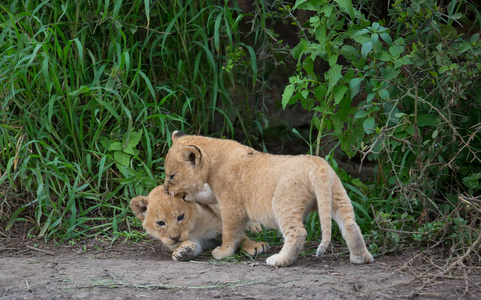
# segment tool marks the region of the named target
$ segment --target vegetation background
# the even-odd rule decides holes
[[[177,128],[189,133],[236,139],[263,151],[293,153],[292,149],[325,157],[340,175],[353,201],[359,223],[373,252],[380,255],[413,246],[420,247],[442,246],[452,263],[479,264],[481,240],[481,75],[480,4],[476,1],[299,0],[295,1],[158,1],[144,0],[88,1],[22,1],[0,3],[0,215],[2,227],[8,231],[15,223],[25,222],[31,225],[29,235],[60,243],[93,236],[115,240],[120,237],[137,240],[143,236],[127,204],[134,196],[144,194],[163,181],[163,158],[170,144],[170,133]],[[358,172],[345,172],[342,162],[347,160],[374,170],[373,176],[358,178]],[[281,119],[274,113],[303,111],[309,122],[299,124]],[[306,221],[310,240],[319,240],[317,217],[313,215]],[[257,237],[277,241],[276,233],[266,231]]]

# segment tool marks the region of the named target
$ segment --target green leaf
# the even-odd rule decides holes
[[[394,68],[390,67],[386,67],[385,72],[383,74],[383,78],[386,80],[391,80],[395,78],[399,75],[400,71],[399,69]]]
[[[328,59],[329,66],[332,67],[336,65],[338,60],[338,55],[330,55]]]
[[[371,33],[371,31],[369,29],[365,28],[362,29],[356,32],[352,35],[352,39],[353,38],[366,34]]]
[[[314,64],[313,60],[309,57],[307,57],[304,61],[303,66],[308,76],[312,77],[310,78],[315,78],[316,76],[316,74],[314,70]]]
[[[36,55],[38,51],[43,45],[42,43],[38,43],[35,48],[27,65],[27,66],[31,64],[36,57]]]
[[[384,32],[385,33],[381,33],[380,36],[384,41],[385,42],[389,45],[391,46],[393,42],[391,37],[388,33]]]
[[[84,85],[80,86],[80,88],[69,93],[70,96],[77,96],[77,95],[90,92],[90,91],[89,87],[88,87]]]
[[[297,0],[295,4],[293,9],[295,9],[299,8],[305,10],[319,11],[322,6],[320,5],[324,4],[325,0]]]
[[[342,66],[337,64],[333,65],[328,71],[326,75],[326,80],[327,78],[329,82],[328,95],[330,92],[342,77],[341,70],[342,72]]]
[[[295,89],[295,85],[294,84],[291,84],[287,85],[282,96],[282,103],[283,109],[285,109],[291,98]]]
[[[472,49],[471,43],[467,42],[462,43],[460,46],[459,45],[458,52],[459,54],[463,53]]]
[[[470,175],[463,178],[463,184],[469,188],[472,189],[477,189],[481,188],[481,172],[479,173],[475,173]]]
[[[107,150],[110,151],[121,151],[123,149],[122,144],[123,143],[118,142],[114,142],[110,144]]]
[[[24,219],[23,218],[19,218],[19,215],[31,204],[27,204],[27,205],[20,207],[10,216],[10,219],[5,229],[7,231],[9,230],[15,221],[19,221]]]
[[[316,4],[322,8],[318,11],[321,13],[326,17],[324,18],[330,18],[334,10],[333,6],[331,5],[326,5],[326,0],[316,0],[321,2]],[[312,0],[310,1],[313,2]]]
[[[149,27],[150,19],[150,1],[148,0],[144,0],[145,13],[147,18],[147,27],[146,25],[147,29]]]
[[[116,19],[119,11],[122,5],[122,0],[119,0],[115,1],[113,13],[113,19]]]
[[[366,117],[368,115],[368,111],[363,110],[359,110],[354,116],[354,119],[358,119]]]
[[[132,148],[136,147],[139,143],[141,139],[142,135],[142,131],[137,131],[139,132],[131,132],[130,135],[129,140],[127,144],[127,147]]]
[[[409,65],[414,64],[408,56],[403,56],[403,57],[399,59],[394,62],[394,67],[397,68],[398,68],[404,65]]]
[[[476,33],[471,36],[470,41],[471,43],[475,43],[479,41],[480,37],[480,34],[478,33]]]
[[[118,120],[120,120],[120,117],[115,109],[107,102],[102,100],[101,97],[95,97],[95,100],[98,102],[109,111],[112,116],[113,116]]]
[[[438,123],[438,119],[436,114],[425,114],[423,115],[419,115],[417,118],[417,126],[420,127],[434,126]]]
[[[224,13],[219,13],[216,19],[214,27],[214,43],[216,51],[219,53],[220,45],[220,25],[222,20],[223,14]]]
[[[301,92],[302,97],[305,99],[307,99],[309,94],[309,90],[305,89],[304,88]]]
[[[144,80],[153,98],[151,99],[156,99],[156,94],[150,80],[144,72],[140,70],[137,70],[137,71],[141,76]]]
[[[115,81],[113,79],[109,78],[106,84],[105,89],[109,91],[112,91],[115,84]]]
[[[457,20],[461,18],[462,18],[463,14],[459,12],[449,17],[452,19]]]
[[[374,117],[370,117],[365,120],[364,120],[363,124],[363,128],[366,134],[370,134],[374,132],[375,122],[375,121]]]
[[[378,56],[378,59],[384,62],[388,62],[392,60],[392,56],[387,52],[386,51],[382,51]]]
[[[307,48],[310,43],[303,39],[301,39],[301,41],[293,48],[291,52],[293,57],[297,59],[298,58],[302,55]]]
[[[348,45],[343,45],[341,49],[341,53],[346,59],[351,60],[357,60],[357,58],[359,54],[358,50],[352,46]]]
[[[318,46],[320,48],[321,52],[325,52],[326,47],[325,46],[327,43],[327,38],[326,27],[324,26],[320,26],[316,29],[315,34],[316,38],[319,43]]]
[[[409,135],[413,135],[415,131],[414,127],[411,125],[410,125],[406,127],[405,130]]]
[[[350,82],[351,95],[351,99],[352,99],[359,93],[362,81],[363,81],[363,78],[353,78]]]
[[[373,42],[370,40],[369,40],[362,45],[361,52],[363,58],[366,58],[373,48]]]
[[[369,103],[375,98],[376,94],[375,92],[371,92],[371,94],[370,92],[366,98],[366,102]]]
[[[131,155],[123,152],[121,151],[115,151],[114,154],[114,161],[119,164],[123,166],[129,166],[130,160]]]
[[[394,45],[389,48],[389,53],[393,56],[397,58],[398,57],[404,52],[404,46],[403,46]]]
[[[355,17],[355,15],[353,5],[351,0],[334,0],[344,11],[348,13],[351,18],[354,19]]]
[[[458,0],[453,0],[448,4],[447,8],[448,6],[448,15],[451,16],[453,15],[454,11],[457,1]]]
[[[314,94],[316,99],[322,99],[326,96],[327,92],[327,89],[325,85],[320,85],[314,88]]]
[[[136,148],[131,147],[127,147],[123,149],[123,153],[128,154],[132,156],[134,156],[138,154],[138,150],[134,149]]]
[[[333,92],[335,101],[336,106],[342,99],[343,99],[344,95],[347,90],[347,87],[344,85],[340,85],[335,87]]]
[[[379,94],[380,98],[383,100],[387,100],[389,99],[389,95],[390,95],[388,90],[386,89],[382,90]]]
[[[250,55],[251,61],[252,74],[253,82],[253,86],[255,86],[257,79],[257,72],[258,74],[257,65],[257,60],[256,55],[253,48],[250,46],[243,43],[240,44],[245,47],[248,51]]]

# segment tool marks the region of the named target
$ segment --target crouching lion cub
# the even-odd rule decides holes
[[[202,205],[195,202],[187,202],[181,199],[165,194],[163,185],[161,185],[152,190],[148,196],[138,196],[132,199],[130,203],[130,207],[135,214],[142,222],[143,227],[149,235],[159,240],[173,252],[172,257],[173,260],[188,260],[194,258],[206,249],[213,248],[218,244],[213,240],[221,233],[222,227],[222,223],[218,204],[210,205]],[[252,256],[265,252],[268,248],[268,244],[263,242],[255,242],[243,235],[239,238],[243,241],[241,249]],[[205,201],[215,201],[215,198],[211,199],[213,194],[207,184],[196,197]],[[258,229],[258,225],[251,223],[249,229]]]
[[[288,266],[296,260],[304,244],[307,233],[302,222],[310,212],[318,210],[322,234],[322,239],[316,253],[318,257],[324,253],[330,243],[332,222],[331,217],[337,222],[350,251],[350,261],[359,264],[372,262],[373,258],[367,249],[354,215],[352,204],[338,176],[326,161],[319,157],[307,155],[291,156],[262,153],[235,141],[188,135],[178,131],[172,134],[173,144],[166,157],[165,164],[166,179],[164,184],[165,192],[187,200],[200,201],[193,197],[208,183],[216,197],[204,198],[200,202],[206,204],[218,202],[221,210],[222,224],[222,245],[213,250],[213,258],[220,259],[233,255],[241,242],[246,224],[250,220],[281,231],[284,238],[284,244],[280,252],[266,259],[267,264],[275,266]]]

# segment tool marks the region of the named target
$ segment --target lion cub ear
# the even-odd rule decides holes
[[[202,161],[202,155],[201,151],[198,147],[193,145],[188,145],[190,146],[185,146],[180,148],[180,152],[184,159],[186,161],[193,165],[194,167],[199,165]]]
[[[130,201],[130,206],[132,210],[135,214],[139,220],[143,221],[145,219],[148,203],[148,198],[144,196],[138,196],[134,198]]]
[[[184,132],[177,130],[172,133],[172,141],[174,144],[177,140],[179,138],[186,135]]]

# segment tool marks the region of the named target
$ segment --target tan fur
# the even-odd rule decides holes
[[[149,235],[159,240],[173,252],[172,257],[173,260],[188,260],[193,258],[205,250],[216,246],[214,239],[221,233],[222,227],[222,222],[220,216],[220,209],[218,204],[210,205],[202,205],[192,201],[190,202],[185,201],[180,198],[173,197],[164,193],[164,188],[162,185],[153,189],[148,196],[138,196],[132,199],[130,203],[130,207],[135,214],[142,222],[143,227]],[[267,251],[269,244],[262,242],[254,242],[243,235],[241,239],[243,239],[242,250],[252,256]],[[213,196],[209,187],[205,186],[199,199],[208,199]],[[251,223],[250,228],[257,229],[259,224]],[[161,221],[165,223],[161,226],[157,223]]]
[[[173,144],[166,157],[165,166],[166,177],[165,190],[168,194],[180,196],[187,200],[200,201],[194,197],[203,187],[206,182],[214,193],[216,197],[201,199],[202,203],[215,203],[216,199],[220,205],[223,223],[222,245],[213,251],[213,255],[217,260],[234,254],[241,241],[246,223],[250,220],[281,231],[284,238],[284,245],[279,253],[267,258],[267,264],[277,266],[287,266],[295,261],[304,244],[307,233],[302,222],[310,212],[318,210],[320,219],[322,232],[322,240],[317,250],[317,257],[321,256],[328,247],[331,237],[331,217],[337,222],[349,248],[351,262],[359,264],[373,262],[373,257],[367,250],[359,228],[356,222],[351,202],[339,178],[326,161],[319,157],[305,155],[295,156],[273,155],[260,152],[231,140],[224,140],[199,136],[185,135],[179,131],[172,135]]]

